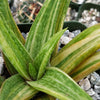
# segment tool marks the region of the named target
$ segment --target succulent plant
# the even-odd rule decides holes
[[[58,52],[58,47],[57,45],[60,38],[65,31],[66,29],[62,30],[63,24],[66,14],[66,12],[70,2],[70,0],[45,0],[45,2],[39,13],[36,18],[30,30],[27,38],[26,41],[24,39],[17,27],[11,15],[7,0],[0,0],[0,49],[2,50],[7,69],[12,76],[5,80],[1,87],[0,94],[0,100],[28,100],[32,98],[34,100],[54,100],[57,98],[61,100],[92,100],[92,98],[84,91],[80,88],[76,82],[83,78],[90,73],[100,68],[99,58],[99,54],[100,52],[96,52],[100,47],[100,24],[91,27],[87,29],[78,35]]]
[[[17,12],[13,13],[13,15],[15,19],[16,23],[32,23],[36,17],[41,8],[43,4],[41,2],[37,1],[29,0],[30,1],[26,1],[20,2],[20,3],[18,7],[17,9],[16,7],[16,11]],[[17,20],[16,21],[16,19],[17,19]]]

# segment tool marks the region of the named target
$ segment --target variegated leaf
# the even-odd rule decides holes
[[[61,70],[54,67],[51,67],[47,68],[47,70],[45,74],[40,80],[36,81],[28,81],[26,82],[34,88],[40,91],[44,92],[57,98],[61,100],[92,100],[92,98],[80,88],[77,84],[78,83],[76,83],[65,73],[61,71]]]

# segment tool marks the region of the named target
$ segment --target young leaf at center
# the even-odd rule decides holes
[[[49,40],[45,43],[40,51],[34,60],[34,63],[35,69],[36,67],[38,72],[37,79],[40,79],[45,71],[46,66],[54,49],[59,40],[62,35],[62,34],[67,30],[65,29],[61,31],[56,34],[54,34],[54,36],[49,39],[51,40]]]

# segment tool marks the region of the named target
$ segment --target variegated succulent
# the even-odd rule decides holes
[[[0,0],[0,49],[2,50],[7,69],[12,76],[5,80],[1,87],[0,94],[0,100],[28,100],[32,98],[34,100],[56,100],[56,98],[60,99],[61,100],[92,100],[92,98],[84,91],[78,86],[76,82],[83,78],[87,75],[96,70],[100,68],[100,52],[96,52],[100,47],[100,24],[98,24],[87,29],[78,35],[58,52],[58,47],[57,45],[60,38],[66,29],[62,30],[63,24],[66,14],[66,12],[70,2],[70,0],[45,0],[45,2],[39,13],[36,18],[30,30],[27,38],[26,41],[25,41],[13,19],[11,14],[10,11],[7,0]]]

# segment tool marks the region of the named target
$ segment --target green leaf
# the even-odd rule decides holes
[[[36,79],[37,75],[38,74],[33,72],[36,72],[36,70],[34,66],[33,67],[32,63],[29,63],[29,72],[30,76],[34,79]],[[35,76],[35,77],[34,78],[34,76]]]
[[[28,100],[34,96],[37,95],[35,94],[39,92],[28,85],[26,83],[24,79],[22,78],[21,77],[21,76],[17,74],[18,75],[15,75],[7,79],[3,84],[1,88],[0,95],[0,100]]]
[[[3,82],[5,79],[3,76],[0,76],[0,89],[1,87],[1,86]]]
[[[11,76],[12,75],[17,74],[17,72],[15,68],[13,66],[5,55],[3,55],[3,56],[5,63],[7,69]]]
[[[5,25],[8,24],[6,25],[10,25],[9,26],[15,34],[17,36],[15,37],[19,37],[18,38],[24,45],[25,41],[17,26],[13,18],[8,4],[8,0],[0,0],[0,18],[2,19]],[[16,70],[15,69],[8,59],[5,55],[3,55],[4,57],[4,61],[5,59],[6,66],[11,75],[14,74],[16,74]],[[3,19],[4,19],[5,20],[3,20]]]
[[[96,25],[90,27],[83,31],[74,38],[66,45],[62,48],[58,54],[63,52],[63,51],[69,47],[73,44],[87,37],[91,36],[95,36],[96,34],[100,34],[100,24],[96,24]]]
[[[32,26],[27,39],[25,45],[26,48],[32,57],[34,59],[41,49],[43,47],[44,43],[48,41],[51,36],[62,28],[64,19],[66,14],[67,9],[70,2],[70,0],[45,0],[45,2],[39,13],[36,18]]]
[[[69,73],[74,69],[82,62],[87,58],[93,54],[94,53],[100,48],[100,35],[96,34],[98,35],[88,37],[76,43],[75,43],[69,47],[64,50],[52,59],[51,64],[53,66],[55,66],[59,68],[64,71],[64,72]]]
[[[44,73],[45,71],[46,66],[54,49],[59,40],[62,35],[66,30],[67,29],[65,29],[61,31],[56,34],[52,37],[49,39],[51,40],[49,40],[45,43],[40,51],[34,60],[34,65],[37,69],[38,72],[37,79],[40,79]]]
[[[92,98],[80,88],[77,84],[78,83],[76,83],[65,73],[61,71],[61,70],[54,67],[49,67],[51,68],[47,68],[47,70],[45,74],[40,80],[36,81],[28,81],[26,82],[34,88],[41,91],[53,96],[61,100],[92,100]]]
[[[75,68],[70,74],[70,75],[76,82],[82,79],[91,73],[99,69],[100,69],[100,52],[96,52],[96,53],[87,59],[78,66],[76,70]]]
[[[25,79],[30,80],[30,77],[28,73],[28,69],[29,63],[33,63],[33,60],[32,59],[24,47],[21,43],[17,38],[13,32],[7,24],[6,26],[3,22],[4,19],[1,19],[0,17],[0,47],[3,52],[5,55],[9,60],[14,67],[19,73],[21,75],[25,78]],[[37,71],[33,72],[36,73],[36,72]],[[35,79],[35,76],[34,77]]]
[[[25,41],[23,37],[16,24],[13,18],[8,4],[8,0],[0,0],[0,18],[4,17],[2,18],[4,18],[3,22],[5,23],[6,26],[6,24],[9,25],[9,26],[18,38],[24,45]]]

